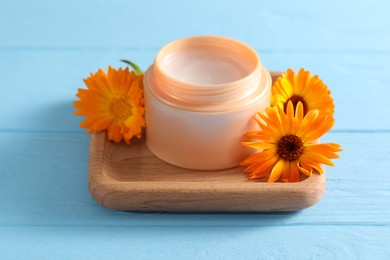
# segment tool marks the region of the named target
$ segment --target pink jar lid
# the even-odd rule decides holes
[[[262,71],[262,64],[255,50],[249,46],[239,41],[230,38],[214,36],[197,36],[177,40],[163,47],[157,54],[153,67],[155,91],[162,97],[171,102],[191,107],[196,107],[208,105],[214,105],[242,100],[252,95],[258,90],[261,79]]]

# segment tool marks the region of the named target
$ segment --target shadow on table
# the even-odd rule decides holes
[[[147,213],[135,212],[127,212],[129,217],[139,219],[146,225],[147,225],[149,221],[155,221],[160,225],[165,226],[188,226],[192,225],[197,226],[281,226],[291,222],[293,224],[295,218],[303,211],[295,211],[293,212],[217,212],[213,213],[207,212],[162,212],[151,212]]]
[[[79,124],[83,119],[83,117],[77,116],[73,114],[76,110],[73,106],[73,102],[76,100],[72,100],[68,100],[61,103],[55,103],[48,107],[42,108],[37,112],[34,111],[34,123],[41,129],[58,130],[59,132],[66,131],[78,131],[82,132],[83,130],[79,128]]]

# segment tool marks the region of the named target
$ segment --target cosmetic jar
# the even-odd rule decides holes
[[[217,170],[231,168],[239,165],[241,161],[253,153],[253,150],[239,143],[245,140],[244,134],[249,131],[256,131],[258,127],[254,119],[257,112],[263,112],[270,104],[271,75],[262,64],[258,55],[254,49],[240,41],[229,38],[216,36],[197,36],[180,39],[170,43],[159,50],[153,64],[145,73],[144,82],[146,133],[146,143],[151,152],[162,160],[179,167],[200,170]]]

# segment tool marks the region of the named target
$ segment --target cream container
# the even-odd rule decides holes
[[[181,39],[174,41],[160,49],[153,64],[144,75],[145,100],[146,142],[149,149],[159,158],[171,164],[185,168],[201,170],[214,170],[231,168],[239,165],[242,160],[254,151],[239,143],[245,140],[244,133],[258,129],[254,119],[256,112],[263,112],[270,104],[271,75],[262,64],[255,50],[242,42],[229,38],[213,36],[199,36]]]

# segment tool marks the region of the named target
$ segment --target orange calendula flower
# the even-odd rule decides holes
[[[303,106],[303,112],[305,116],[310,110],[318,109],[320,116],[328,116],[333,118],[334,108],[333,98],[330,96],[330,92],[326,84],[324,84],[320,78],[316,75],[312,77],[309,71],[305,71],[302,67],[296,76],[293,70],[289,69],[280,77],[275,81],[272,87],[272,93],[271,102],[273,106],[277,106],[281,108],[286,112],[288,102],[291,101],[296,109],[298,102],[301,102]]]
[[[134,136],[140,138],[142,129],[145,125],[144,116],[143,76],[144,75],[136,75],[135,71],[130,71],[129,68],[117,70],[109,66],[107,75],[101,68],[96,74],[91,73],[89,77],[83,80],[88,89],[78,89],[77,97],[81,98],[73,104],[78,109],[74,114],[87,117],[79,126],[83,128],[87,128],[87,133],[106,130],[108,139],[119,143],[123,139],[128,145]]]
[[[260,142],[243,142],[244,145],[254,148],[263,150],[249,157],[240,164],[248,167],[243,171],[250,173],[250,179],[254,179],[263,178],[268,176],[268,182],[274,182],[280,180],[284,182],[295,182],[300,181],[300,173],[310,176],[314,170],[323,175],[323,170],[320,164],[334,165],[330,159],[338,158],[337,152],[341,151],[340,145],[332,143],[328,143],[320,144],[316,142],[321,136],[331,129],[334,123],[333,119],[327,116],[319,116],[319,110],[311,110],[304,116],[304,106],[302,102],[298,102],[294,113],[294,109],[293,102],[288,101],[285,113],[281,107],[271,107],[266,109],[266,115],[258,113],[265,123],[255,118],[261,129],[262,130],[248,133],[246,136],[260,140]]]

